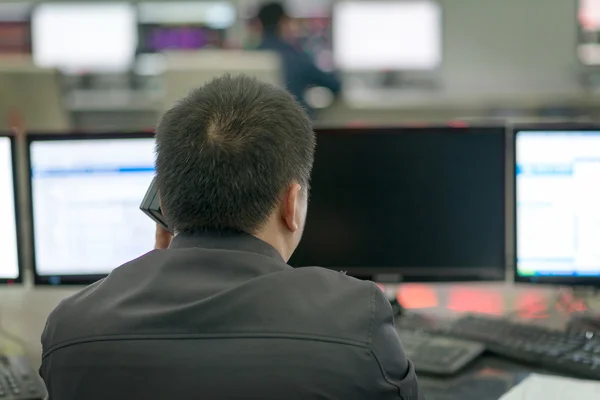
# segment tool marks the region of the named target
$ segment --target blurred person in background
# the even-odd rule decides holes
[[[315,137],[309,117],[286,90],[243,76],[219,78],[192,92],[164,115],[156,130],[156,180],[164,215],[174,235],[159,227],[156,234],[156,249],[113,270],[109,276],[60,303],[49,317],[42,337],[43,357],[40,373],[46,384],[50,400],[219,399],[269,399],[422,400],[414,367],[406,357],[396,330],[391,305],[380,289],[372,282],[362,281],[332,270],[316,267],[292,268],[287,263],[300,241],[305,223],[309,192],[308,188],[315,150]]]
[[[335,75],[320,70],[309,56],[303,52],[296,49],[284,39],[284,35],[290,20],[282,4],[278,2],[270,2],[262,6],[258,13],[258,18],[262,27],[262,40],[258,50],[273,51],[282,57],[286,87],[307,110],[312,115],[312,110],[305,97],[306,90],[316,86],[329,89],[334,95],[338,95],[341,89],[341,84]]]

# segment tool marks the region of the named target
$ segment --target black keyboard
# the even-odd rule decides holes
[[[0,400],[40,400],[45,398],[46,393],[45,388],[38,375],[31,367],[28,361],[25,357],[19,356],[6,356],[0,355]]]
[[[476,316],[470,316],[459,319],[443,330],[443,334],[453,337],[471,340],[485,344],[487,350],[499,356],[503,356],[516,361],[525,362],[553,372],[589,379],[600,380],[600,332],[594,332],[575,330],[565,332],[527,324],[516,323],[504,319]]]
[[[446,337],[438,335],[417,331],[398,329],[398,333],[402,342],[405,352],[408,358],[413,364],[418,374],[447,375],[454,375],[483,353],[485,346],[479,343],[470,341]]]

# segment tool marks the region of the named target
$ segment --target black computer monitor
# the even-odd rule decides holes
[[[514,128],[514,198],[515,280],[519,282],[600,286],[600,126],[578,125],[559,125],[518,126]]]
[[[316,156],[312,178],[307,221],[303,238],[290,263],[297,267],[315,265],[343,271],[355,276],[367,278],[389,275],[407,281],[444,281],[501,280],[505,278],[505,214],[506,139],[504,127],[465,128],[429,127],[430,128],[350,129],[318,130]]]
[[[18,227],[17,187],[17,175],[16,154],[14,142],[14,138],[5,134],[0,133],[0,209],[2,209],[2,226],[0,237],[0,283],[16,283],[22,281],[22,275],[20,259]]]
[[[32,245],[34,252],[34,274],[36,284],[88,284],[106,276],[113,269],[152,250],[154,245],[154,223],[139,210],[139,205],[154,175],[154,139],[151,133],[129,134],[86,134],[30,135],[28,141],[28,160],[31,171]]]

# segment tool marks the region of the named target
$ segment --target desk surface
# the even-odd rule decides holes
[[[420,385],[428,400],[497,400],[510,389],[519,383],[531,373],[535,372],[526,367],[511,363],[496,357],[486,356],[481,358],[466,371],[453,378],[439,379],[423,376],[419,377]]]
[[[565,304],[556,301],[556,289],[526,285],[515,286],[508,283],[496,284],[437,284],[433,285],[415,284],[404,285],[397,289],[397,297],[409,311],[439,316],[458,315],[465,313],[479,313],[495,315],[508,315],[516,319],[558,328],[562,327],[569,320],[569,311],[581,311],[582,305],[576,301]],[[39,365],[41,358],[40,336],[49,313],[62,300],[81,288],[55,288],[5,287],[0,289],[0,326],[17,338],[35,367]],[[420,382],[428,400],[496,400],[504,393],[532,372],[542,372],[492,356],[486,356],[478,360],[465,371],[456,377],[444,379],[420,376]],[[590,304],[597,311],[600,305]]]
[[[503,316],[522,323],[528,323],[560,329],[564,327],[574,313],[585,311],[589,309],[599,310],[598,298],[585,301],[573,296],[571,292],[534,288],[530,286],[506,288],[501,290],[473,285],[453,285],[443,289],[439,288],[435,291],[436,306],[413,310],[415,305],[419,306],[419,302],[433,302],[430,286],[408,285],[399,295],[409,310],[428,315],[457,317],[464,313],[479,313]],[[419,375],[420,385],[428,400],[496,400],[532,373],[553,373],[539,368],[534,368],[491,355],[484,355],[459,375],[449,378],[437,378],[425,375]]]

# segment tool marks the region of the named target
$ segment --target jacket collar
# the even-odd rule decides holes
[[[201,233],[185,234],[177,234],[173,239],[169,248],[175,249],[190,248],[199,248],[228,250],[241,251],[254,253],[272,258],[277,261],[285,263],[282,257],[277,250],[267,243],[252,235],[243,232],[223,231],[210,231]]]

